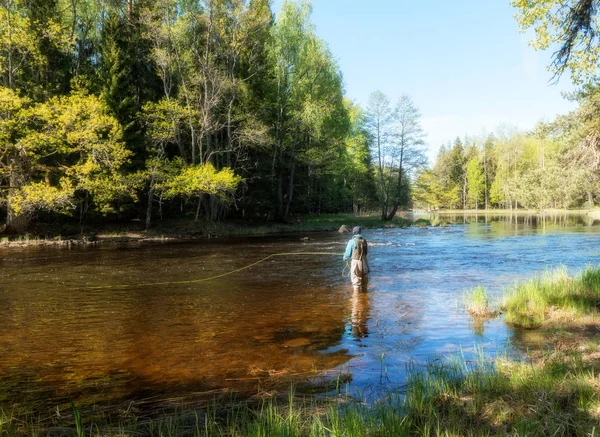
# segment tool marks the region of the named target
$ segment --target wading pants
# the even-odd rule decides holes
[[[366,288],[369,271],[368,263],[366,259],[362,260],[356,260],[352,259],[351,262],[350,272],[352,285],[354,289],[359,289]]]

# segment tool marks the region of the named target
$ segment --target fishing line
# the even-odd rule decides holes
[[[198,283],[205,282],[221,278],[250,268],[275,257],[284,256],[311,255],[318,255],[341,256],[344,254],[325,252],[290,252],[288,253],[278,253],[272,254],[255,262],[240,268],[224,273],[206,278],[195,279],[191,280],[177,281],[153,282],[137,284],[110,285],[82,287],[82,289],[92,290],[137,287],[157,286],[168,285],[176,285]],[[342,272],[343,276],[346,268],[350,266],[346,261],[346,266]]]
[[[342,271],[342,277],[346,277],[344,278],[350,277],[350,264],[348,260],[345,260],[345,265]],[[346,270],[348,270],[348,271],[346,274]]]

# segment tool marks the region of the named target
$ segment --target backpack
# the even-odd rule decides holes
[[[368,252],[368,244],[366,240],[364,238],[360,237],[354,237],[355,244],[356,244],[352,252],[352,259],[361,260],[365,258]]]

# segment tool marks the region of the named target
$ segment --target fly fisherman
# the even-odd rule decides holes
[[[367,259],[368,249],[367,241],[361,235],[361,226],[357,226],[353,228],[353,238],[348,242],[344,257],[344,259],[347,263],[351,258],[350,270],[350,274],[353,287],[355,291],[363,289],[367,283],[367,276],[369,273],[369,267]]]

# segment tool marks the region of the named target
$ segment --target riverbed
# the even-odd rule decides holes
[[[305,388],[318,386],[323,391],[343,380],[349,390],[372,398],[389,389],[402,389],[408,369],[459,353],[469,359],[483,350],[488,356],[505,354],[520,360],[522,353],[521,336],[500,319],[474,320],[461,307],[461,292],[483,284],[497,298],[506,286],[562,264],[573,272],[600,260],[600,225],[582,216],[457,216],[440,217],[452,224],[442,227],[366,230],[363,234],[370,244],[369,258],[372,271],[366,293],[354,293],[347,277],[343,276],[342,252],[349,237],[334,232],[172,243],[127,243],[71,248],[0,249],[0,407],[35,404],[47,409],[71,399],[81,404],[119,405],[129,401],[186,403],[233,391],[243,396],[286,389],[291,382]],[[186,282],[230,273],[275,253],[318,252],[322,255],[290,255],[274,257],[245,270],[206,282]]]

